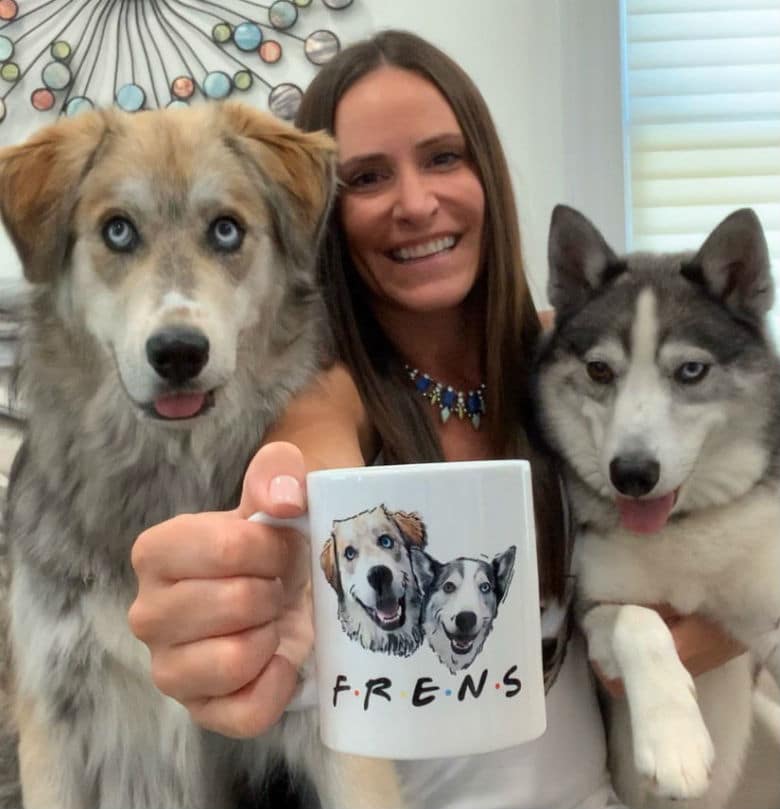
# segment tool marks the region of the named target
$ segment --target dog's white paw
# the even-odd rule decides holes
[[[660,797],[677,800],[682,800],[700,797],[708,790],[715,752],[710,735],[694,702],[693,710],[669,712],[664,716],[659,716],[657,721],[647,722],[634,736],[635,763],[639,774],[650,780],[652,791]]]

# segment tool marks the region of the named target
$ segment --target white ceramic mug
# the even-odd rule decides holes
[[[316,678],[322,740],[329,747],[345,753],[399,759],[457,756],[487,752],[530,741],[543,733],[546,725],[541,649],[539,595],[530,467],[526,461],[483,461],[370,467],[312,472],[307,477],[308,517],[305,526],[311,542],[315,632]]]

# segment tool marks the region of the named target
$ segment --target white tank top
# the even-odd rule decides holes
[[[576,809],[602,809],[620,806],[610,789],[606,765],[606,750],[603,725],[596,699],[593,680],[581,637],[575,634],[570,641],[565,660],[547,697],[547,731],[536,741],[502,751],[471,757],[396,762],[410,809]]]

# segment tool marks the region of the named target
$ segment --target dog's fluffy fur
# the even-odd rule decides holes
[[[739,773],[750,729],[751,661],[745,654],[693,681],[679,660],[668,627],[655,611],[639,605],[667,603],[682,614],[697,612],[713,618],[749,648],[757,661],[780,678],[780,367],[765,321],[774,296],[767,247],[757,216],[741,209],[720,223],[696,254],[616,256],[590,222],[574,210],[560,206],[553,213],[550,235],[550,299],[556,310],[555,330],[541,352],[537,376],[539,412],[544,432],[562,460],[577,526],[576,567],[580,603],[591,656],[608,677],[622,677],[628,699],[614,702],[610,734],[613,776],[624,801],[632,807],[719,809],[726,804]]]
[[[422,641],[421,616],[421,593],[412,570],[410,549],[426,547],[426,526],[417,514],[390,510],[381,505],[345,519],[334,521],[331,536],[324,544],[320,559],[325,577],[338,595],[338,614],[344,633],[367,649],[406,657],[416,651]]]
[[[130,634],[126,613],[137,589],[129,558],[133,541],[144,529],[176,514],[234,507],[244,471],[264,432],[294,392],[306,384],[317,366],[323,319],[313,273],[317,236],[333,191],[333,141],[321,134],[304,134],[246,106],[206,104],[190,109],[124,114],[111,110],[64,120],[0,154],[0,210],[35,292],[21,350],[19,392],[29,422],[12,477],[7,516],[12,565],[11,630],[16,678],[23,791],[27,809],[214,809],[231,806],[233,783],[243,760],[250,781],[259,781],[275,754],[285,755],[293,768],[307,768],[326,807],[399,806],[389,765],[367,763],[344,778],[344,759],[320,748],[311,711],[290,715],[260,741],[232,742],[194,727],[185,709],[153,688],[147,649]]]
[[[507,550],[497,555],[491,560],[462,557],[441,563],[422,550],[412,549],[413,567],[424,595],[422,618],[423,631],[431,648],[445,666],[454,674],[469,667],[480,653],[495,621],[499,605],[506,597],[514,571],[516,546],[510,546]]]
[[[18,774],[18,758],[13,707],[13,677],[9,639],[8,597],[9,593],[9,570],[4,529],[0,533],[0,809],[19,809],[22,805],[21,789]]]

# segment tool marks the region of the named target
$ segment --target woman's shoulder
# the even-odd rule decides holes
[[[367,458],[373,458],[377,450],[374,430],[351,372],[342,363],[335,363],[317,374],[308,386],[292,399],[282,417],[266,440],[287,440],[312,454],[312,464],[320,467],[360,465]]]
[[[346,419],[360,429],[368,419],[367,411],[363,403],[358,387],[350,370],[342,362],[336,362],[329,367],[320,371],[309,388],[304,391],[299,400],[312,407],[316,407],[338,418]]]

